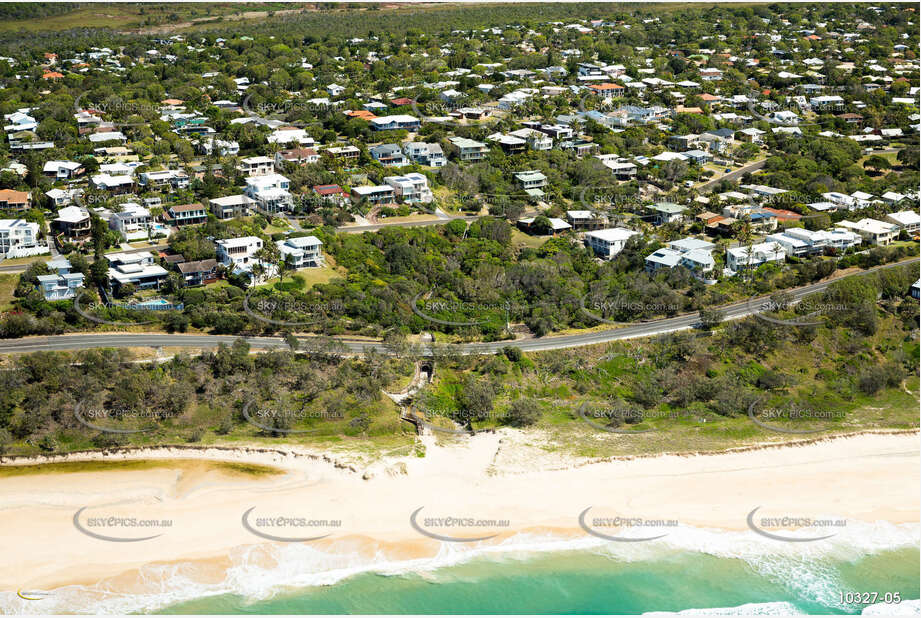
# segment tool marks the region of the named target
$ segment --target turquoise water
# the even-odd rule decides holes
[[[525,558],[481,558],[423,573],[409,573],[398,575],[358,574],[331,585],[289,590],[270,599],[252,602],[235,595],[222,595],[182,603],[157,612],[181,614],[225,613],[230,614],[263,613],[274,614],[449,613],[613,613],[636,614],[655,611],[678,611],[693,608],[738,608],[737,613],[811,613],[860,614],[862,607],[840,605],[840,592],[900,592],[903,600],[919,600],[919,573],[921,554],[917,548],[881,551],[852,561],[776,556],[760,559],[725,558],[689,551],[664,552],[653,559],[624,561],[599,550],[562,551],[533,554]]]

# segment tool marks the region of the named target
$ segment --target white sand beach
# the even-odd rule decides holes
[[[677,520],[681,526],[748,533],[746,517],[759,506],[759,517],[837,517],[852,522],[918,523],[919,517],[919,434],[872,434],[717,455],[647,457],[544,469],[538,461],[518,461],[509,474],[502,462],[514,460],[521,433],[506,429],[441,446],[428,438],[426,456],[391,459],[373,468],[371,476],[301,452],[150,449],[105,458],[184,461],[172,467],[21,475],[1,478],[0,543],[8,558],[0,566],[0,587],[9,592],[117,582],[123,587],[142,584],[138,569],[156,564],[194,564],[189,577],[205,580],[225,578],[239,548],[286,545],[257,536],[242,524],[248,509],[250,528],[291,539],[329,535],[303,544],[327,553],[348,552],[374,559],[403,560],[434,556],[446,545],[419,532],[410,523],[411,514],[422,507],[415,522],[430,532],[456,538],[498,535],[475,545],[489,545],[524,532],[570,539],[590,538],[577,519],[590,506],[593,516]],[[211,459],[276,466],[284,473],[263,478],[218,471],[203,463]],[[111,516],[172,522],[169,526],[112,526]],[[489,525],[438,526],[431,518],[496,520]],[[76,523],[85,531],[119,539],[159,535],[151,540],[120,542],[96,538],[78,529],[73,516],[86,506]],[[257,520],[281,517],[315,522],[261,527]],[[604,530],[607,534],[637,535],[637,529]],[[253,553],[249,558],[271,560],[271,553]],[[71,460],[101,458],[97,455],[72,455]],[[110,523],[94,527],[100,517]]]

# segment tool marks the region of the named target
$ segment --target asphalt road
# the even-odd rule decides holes
[[[106,347],[184,347],[205,349],[215,347],[220,343],[231,344],[238,336],[165,334],[131,334],[106,333],[102,334],[82,334],[0,340],[0,354],[72,350]],[[507,346],[517,347],[525,351],[542,351],[577,347],[614,341],[647,337],[694,328],[699,322],[698,313],[690,314],[591,332],[560,336],[485,343],[457,344],[463,354],[491,354]],[[722,306],[726,320],[738,319],[757,313],[760,298]],[[387,351],[382,344],[344,338],[338,339],[350,353],[360,353],[372,348],[382,352]],[[283,340],[275,337],[245,337],[253,349],[288,348]],[[789,291],[796,303],[809,294],[824,290],[833,280],[800,287]],[[878,267],[848,276],[858,276],[875,271],[919,262],[919,257],[910,260]]]
[[[693,188],[701,192],[710,190],[724,180],[731,181],[740,180],[743,175],[748,172],[754,172],[762,169],[765,165],[767,159],[755,162],[710,181],[704,183]]]

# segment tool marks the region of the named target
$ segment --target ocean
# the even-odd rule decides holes
[[[396,561],[385,556],[361,557],[346,552],[322,553],[308,544],[268,545],[237,548],[228,558],[232,566],[219,581],[198,582],[182,564],[149,566],[140,573],[144,591],[126,594],[113,584],[89,587],[71,586],[53,590],[41,601],[24,601],[9,594],[0,598],[0,613],[95,612],[193,614],[327,614],[576,613],[589,614],[718,613],[728,615],[849,614],[921,614],[919,525],[855,524],[832,539],[805,543],[789,543],[766,539],[748,531],[730,532],[681,527],[660,540],[638,543],[617,543],[589,537],[565,539],[516,535],[497,545],[474,547],[446,543],[434,558]],[[841,594],[875,592],[881,596],[877,603],[851,604]],[[901,603],[888,605],[881,602],[885,593],[898,593]]]
[[[654,560],[622,562],[600,551],[565,551],[522,558],[480,559],[423,574],[413,573],[390,575],[367,573],[350,577],[336,584],[289,591],[263,601],[250,602],[238,595],[224,595],[182,603],[166,609],[171,613],[285,614],[422,613],[448,614],[453,613],[647,614],[653,612],[691,613],[691,608],[715,610],[731,615],[776,615],[832,613],[836,614],[861,613],[865,607],[841,603],[840,591],[897,591],[906,602],[888,608],[878,603],[875,609],[917,613],[919,592],[919,550],[902,549],[865,556],[853,562],[791,561],[748,561],[688,552],[665,553]]]

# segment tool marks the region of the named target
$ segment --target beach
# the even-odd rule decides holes
[[[647,457],[598,462],[577,462],[543,453],[521,431],[505,429],[440,444],[428,436],[424,456],[390,457],[364,469],[315,452],[279,449],[147,449],[108,456],[107,460],[162,460],[168,467],[8,476],[1,479],[0,543],[14,559],[0,564],[0,584],[4,591],[51,591],[47,599],[14,601],[19,612],[55,609],[54,590],[135,591],[141,596],[161,590],[164,579],[181,575],[191,588],[234,581],[240,595],[260,588],[266,582],[240,581],[241,560],[255,573],[275,572],[278,585],[329,584],[355,573],[435,560],[451,564],[464,554],[588,547],[611,543],[609,535],[640,552],[659,543],[708,548],[770,547],[783,552],[801,552],[805,546],[860,553],[917,542],[919,514],[919,438],[917,433],[871,434],[721,454]],[[277,577],[287,555],[324,556],[323,569]],[[208,467],[209,460],[273,466],[281,471],[273,475],[250,475]],[[829,538],[812,542],[784,542],[754,531],[751,526],[783,538]],[[99,459],[99,454],[70,456],[71,461]],[[818,519],[830,524],[816,528],[807,521]]]

